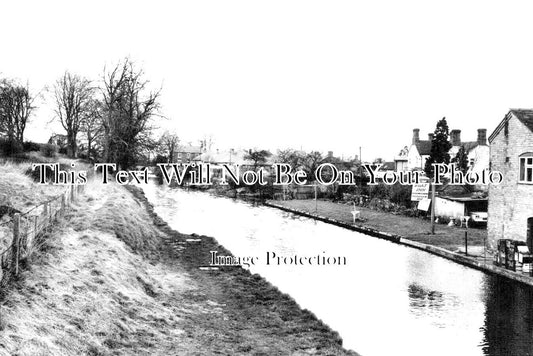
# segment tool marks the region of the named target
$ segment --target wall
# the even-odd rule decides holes
[[[464,203],[453,201],[437,197],[435,199],[435,215],[438,216],[458,218],[465,215],[465,208]]]
[[[508,139],[505,138],[504,129],[495,137],[490,147],[490,154],[492,165],[492,170],[502,172],[505,180],[499,185],[490,185],[489,190],[489,201],[488,240],[490,248],[495,248],[497,239],[506,238],[526,241],[527,225],[527,219],[533,216],[533,185],[518,183],[519,156],[526,152],[533,152],[533,133],[513,115],[509,121]],[[506,157],[509,157],[509,162],[506,162]]]

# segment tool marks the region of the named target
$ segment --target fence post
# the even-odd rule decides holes
[[[63,218],[65,214],[65,196],[66,195],[62,194],[61,205],[61,217]]]
[[[45,222],[44,228],[46,232],[47,227],[48,227],[46,223],[47,219],[49,215],[49,204],[50,203],[46,202],[44,204],[43,219],[44,217],[43,221]]]
[[[13,231],[12,254],[13,252],[12,260],[15,266],[15,275],[18,275],[19,260],[19,256],[20,230],[20,213],[15,213],[13,219],[14,217],[13,224]]]
[[[34,217],[34,239],[36,239],[38,235],[38,217],[36,214]]]

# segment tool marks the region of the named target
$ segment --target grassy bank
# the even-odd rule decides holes
[[[281,293],[262,278],[240,268],[228,268],[217,271],[200,270],[211,250],[225,251],[212,237],[192,236],[202,241],[186,242],[192,237],[174,232],[155,215],[141,193],[135,189],[128,191],[121,186],[93,184],[57,229],[43,251],[37,255],[1,303],[0,354],[35,355],[208,355],[272,355],[301,354],[336,355],[354,354],[343,349],[338,335],[309,312],[300,308],[290,297]]]
[[[399,235],[413,241],[419,242],[444,248],[453,252],[457,252],[464,251],[464,235],[465,229],[457,227],[437,224],[435,228],[435,235],[430,235],[431,227],[431,222],[427,220],[388,213],[357,206],[355,209],[361,212],[361,217],[365,219],[363,223],[357,222],[358,225],[369,227],[373,229],[391,234]],[[351,213],[353,209],[352,205],[341,204],[329,201],[299,200],[291,200],[281,201],[277,200],[271,202],[281,206],[306,212],[338,220],[348,224],[353,224],[353,217]],[[487,229],[469,228],[468,235],[469,254],[482,254],[483,250],[484,242],[487,236]]]

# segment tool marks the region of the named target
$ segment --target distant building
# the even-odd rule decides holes
[[[428,134],[428,140],[420,140],[419,134],[420,130],[417,128],[413,130],[413,134],[411,146],[409,147],[407,155],[407,163],[406,167],[408,171],[409,170],[424,169],[425,163],[429,157],[431,152],[431,144],[433,137],[433,133]]]
[[[67,146],[67,136],[63,134],[52,134],[48,141],[48,144],[52,144],[57,146],[61,148],[63,148]]]
[[[464,147],[468,157],[468,162],[469,170],[479,173],[486,169],[488,169],[490,165],[490,149],[487,143],[487,129],[478,129],[478,133],[477,140],[464,142],[461,141],[461,130],[452,130],[450,133],[450,140],[452,144],[452,147],[449,152],[451,159],[455,157],[461,147]]]
[[[467,153],[469,164],[469,169],[476,172],[480,172],[489,168],[489,147],[486,139],[487,129],[478,129],[478,136],[476,141],[461,142],[461,130],[451,130],[449,139],[452,145],[452,147],[449,152],[451,160],[455,157],[462,145]],[[426,161],[429,157],[431,153],[431,147],[434,134],[429,132],[427,140],[421,140],[419,134],[420,130],[416,127],[413,131],[412,142],[410,146],[401,150],[399,155],[395,157],[396,171],[413,170],[423,170],[425,166]]]
[[[178,163],[186,163],[200,161],[201,159],[202,150],[201,146],[183,145],[178,145],[176,149],[172,152],[171,162]]]
[[[394,157],[395,170],[398,172],[407,171],[408,169],[408,159],[409,147],[405,146],[399,153],[398,155]]]
[[[488,236],[490,245],[494,248],[498,239],[506,238],[526,241],[529,248],[533,252],[533,110],[512,109],[507,114],[489,138],[491,167],[492,171],[500,171],[503,175],[503,182],[498,185],[491,185],[489,189],[489,209]]]

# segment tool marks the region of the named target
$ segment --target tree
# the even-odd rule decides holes
[[[87,157],[89,160],[97,158],[97,144],[102,137],[103,130],[102,119],[102,103],[98,100],[92,98],[87,104],[87,109],[83,115],[80,127],[80,133],[84,134],[87,141]]]
[[[5,134],[10,145],[22,145],[24,141],[24,132],[27,124],[32,113],[35,108],[33,104],[36,96],[31,95],[29,89],[28,85],[24,86],[14,81],[5,79],[0,81],[0,132]]]
[[[300,152],[292,149],[286,149],[284,150],[278,150],[277,154],[278,158],[278,162],[281,163],[289,164],[293,170],[297,170],[298,169],[303,165],[305,160],[305,156]]]
[[[200,146],[202,150],[203,151],[207,151],[207,152],[211,151],[212,148],[214,144],[214,139],[213,135],[209,134],[211,135],[204,135],[203,139],[201,140],[200,141]]]
[[[83,119],[87,117],[87,112],[90,108],[89,104],[93,94],[93,89],[90,81],[75,74],[65,72],[61,78],[54,84],[55,110],[56,116],[66,131],[67,135],[67,155],[70,157],[77,157],[77,136],[82,124]]]
[[[448,139],[449,135],[449,129],[445,117],[437,122],[436,128],[434,132],[433,139],[431,143],[431,148],[430,157],[426,161],[424,170],[425,170],[427,176],[431,178],[433,177],[433,163],[450,163],[450,158],[449,151],[452,146]]]
[[[173,154],[175,151],[178,145],[179,141],[179,139],[177,135],[166,131],[161,137],[159,141],[164,150],[164,156],[168,157],[167,158],[167,162],[169,163],[170,162],[174,159]]]
[[[315,172],[318,167],[324,160],[321,153],[317,151],[312,151],[305,156],[303,164],[303,169],[307,174],[307,178],[308,176],[310,181],[314,181],[316,177],[315,176]]]
[[[452,160],[453,163],[456,163],[457,167],[462,173],[466,173],[467,172],[469,167],[468,166],[469,163],[467,154],[464,146],[461,146],[456,155]]]
[[[151,135],[152,128],[151,123],[154,116],[158,117],[160,90],[147,92],[147,86],[148,82],[143,79],[143,71],[136,68],[133,62],[127,58],[109,71],[104,69],[103,79],[104,85],[102,89],[103,95],[103,111],[102,122],[104,130],[103,135],[104,157],[105,161],[115,163],[122,168],[131,167],[147,150],[152,150],[157,146]]]
[[[247,154],[245,154],[244,158],[245,160],[249,160],[253,162],[254,169],[256,169],[257,168],[259,164],[263,164],[266,163],[267,159],[272,155],[270,151],[264,150],[252,150],[250,149]]]

